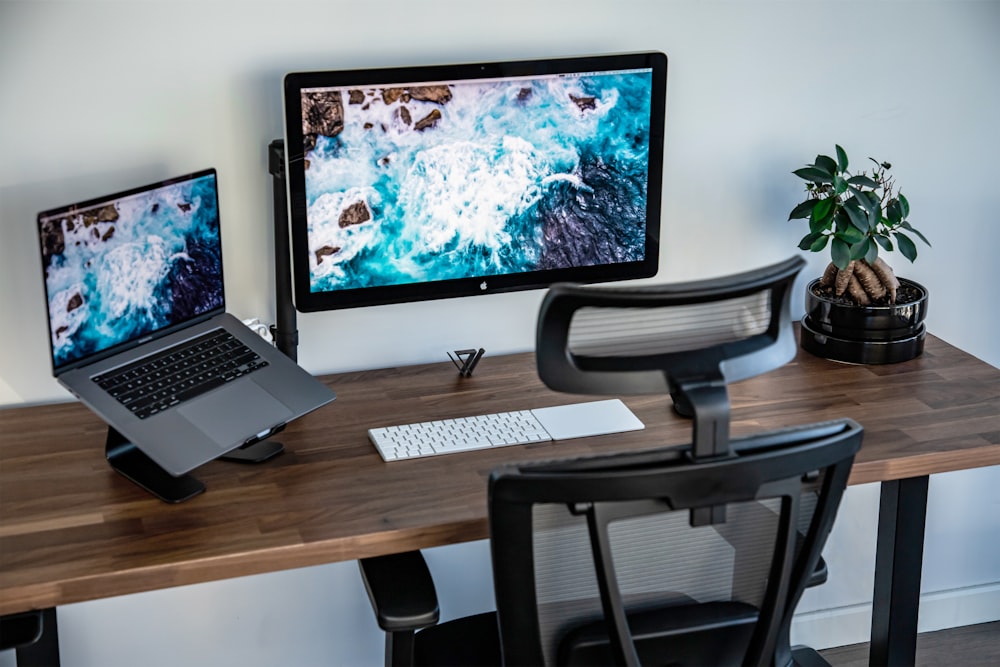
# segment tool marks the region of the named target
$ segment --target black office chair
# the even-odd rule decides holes
[[[824,664],[814,650],[788,646],[792,613],[804,588],[818,577],[817,566],[861,438],[861,427],[847,419],[729,441],[728,383],[779,367],[795,354],[788,293],[803,261],[791,261],[727,278],[678,285],[623,289],[556,285],[549,291],[540,310],[536,351],[540,377],[553,389],[578,393],[615,394],[670,393],[679,412],[693,417],[693,442],[644,452],[510,466],[494,471],[489,482],[490,531],[497,611],[437,624],[437,606],[428,572],[418,552],[361,561],[361,571],[381,627],[387,631],[387,664],[609,664]],[[396,568],[409,569],[409,576],[400,582]]]

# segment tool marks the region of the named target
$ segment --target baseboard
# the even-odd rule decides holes
[[[929,632],[942,629],[1000,620],[1000,582],[921,595],[918,632]],[[871,638],[871,603],[833,609],[817,610],[795,615],[792,626],[792,643],[809,645],[817,650],[866,642]]]

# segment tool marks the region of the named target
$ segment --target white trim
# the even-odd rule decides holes
[[[918,632],[926,632],[1000,620],[1000,582],[931,593],[921,594]],[[871,603],[838,608],[817,610],[796,615],[793,620],[791,638],[793,644],[805,644],[817,650],[866,642],[870,641],[871,621]]]

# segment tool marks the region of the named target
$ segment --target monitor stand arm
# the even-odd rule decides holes
[[[285,176],[285,157],[283,140],[278,139],[271,142],[268,147],[268,164],[273,180],[275,278],[276,322],[271,328],[276,347],[293,361],[297,361],[297,346],[298,342],[297,317],[292,296],[287,195]]]

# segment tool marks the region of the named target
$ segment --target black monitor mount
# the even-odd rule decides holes
[[[275,289],[276,305],[276,320],[271,330],[277,348],[292,360],[297,361],[297,347],[298,343],[297,318],[292,296],[287,193],[285,178],[285,157],[283,140],[278,139],[271,142],[268,147],[268,168],[272,176],[274,219]]]

